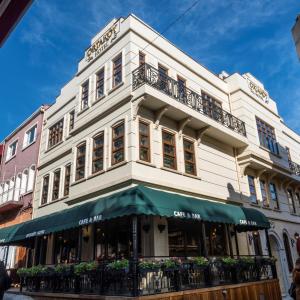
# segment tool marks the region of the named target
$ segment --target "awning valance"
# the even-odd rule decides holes
[[[155,215],[178,218],[200,220],[210,222],[230,224],[236,225],[239,231],[246,231],[256,229],[270,228],[269,220],[260,212],[254,209],[250,209],[234,205],[222,203],[215,201],[210,201],[155,189],[139,185],[117,193],[67,209],[20,224],[14,228],[8,227],[5,232],[0,229],[0,243],[12,243],[33,237],[61,231],[93,223],[118,217],[133,215]]]

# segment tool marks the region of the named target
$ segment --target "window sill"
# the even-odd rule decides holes
[[[261,206],[262,208],[268,210],[272,210],[272,208],[265,206]]]
[[[282,211],[278,208],[273,208],[273,211],[277,212],[281,212]]]
[[[92,102],[92,106],[98,103],[106,97],[105,93],[104,95],[100,97],[94,101]]]
[[[88,176],[87,180],[91,179],[104,173],[105,173],[105,170],[100,170],[102,171],[99,171]]]
[[[182,173],[183,176],[185,176],[199,180],[201,180],[201,178],[199,176],[191,174],[186,173]]]
[[[50,148],[49,147],[46,151],[45,149],[45,153],[47,153],[60,145],[64,142],[63,140],[61,141]]]
[[[179,171],[178,170],[165,167],[161,167],[161,169],[167,171],[182,175],[183,174]]]
[[[42,208],[52,204],[55,203],[59,202],[68,198],[70,196],[64,196],[60,198],[53,201],[48,202],[39,206],[39,208]]]
[[[82,179],[77,180],[70,184],[70,186],[74,186],[87,180],[86,178],[82,178]]]
[[[124,85],[124,84],[123,80],[122,82],[112,88],[108,93],[108,95],[112,93],[116,90],[123,85]]]
[[[23,151],[30,147],[32,145],[37,141],[35,139],[33,142],[23,147],[21,151]]]
[[[77,116],[79,116],[85,112],[90,108],[88,105],[87,107],[83,109],[78,112],[77,111]]]
[[[279,155],[281,154],[279,154],[275,153],[270,150],[269,149],[265,147],[260,145],[259,148],[266,151],[275,156],[281,159],[283,157]]]
[[[114,165],[113,165],[106,170],[109,171],[122,166],[128,163],[127,161],[123,161],[119,163],[118,163]]]
[[[16,157],[16,154],[15,154],[9,158],[4,162],[7,163]]]
[[[261,206],[259,204],[255,203],[250,203],[250,205],[254,207],[261,208]]]
[[[151,167],[156,168],[156,165],[155,165],[150,162],[145,161],[141,160],[136,160],[137,163],[145,165]]]

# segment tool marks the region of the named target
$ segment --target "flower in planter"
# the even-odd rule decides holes
[[[246,257],[248,256],[239,258],[239,262],[244,265],[251,265],[255,264],[255,259],[252,257]]]
[[[30,271],[29,268],[24,268],[26,267],[22,268],[21,268],[17,270],[17,275],[20,277],[26,277],[30,275]]]
[[[129,261],[126,259],[122,259],[120,260],[116,260],[108,264],[107,267],[112,270],[127,270],[129,267]]]
[[[194,265],[195,266],[200,267],[204,267],[208,266],[209,262],[207,258],[199,256],[200,257],[196,257],[191,260]]]
[[[222,264],[225,266],[227,266],[232,267],[237,265],[238,264],[238,260],[230,257],[225,257],[221,259]]]
[[[181,262],[179,260],[173,259],[167,259],[162,262],[162,267],[166,269],[177,269],[180,265]]]
[[[158,270],[160,267],[161,266],[159,262],[153,261],[143,261],[139,262],[139,266],[138,264],[140,270],[145,271],[150,270],[148,271]]]
[[[96,262],[82,262],[80,263],[75,265],[74,268],[74,273],[77,275],[81,275],[91,271],[96,270],[97,266]]]
[[[63,264],[59,264],[54,267],[54,271],[57,275],[68,274],[73,273],[73,267],[74,267],[73,265]]]

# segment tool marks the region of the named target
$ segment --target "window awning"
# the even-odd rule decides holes
[[[33,237],[61,231],[119,217],[133,215],[154,215],[185,219],[203,220],[203,221],[236,225],[239,231],[244,231],[262,229],[270,227],[269,221],[262,213],[257,210],[215,201],[210,201],[155,189],[139,185],[117,193],[67,209],[28,221],[24,223],[20,224],[0,230],[0,244],[12,244]]]

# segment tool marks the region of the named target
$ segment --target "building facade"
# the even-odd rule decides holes
[[[43,119],[44,113],[48,106],[42,106],[27,119],[17,128],[3,141],[2,146],[3,151],[0,169],[0,215],[1,213],[0,228],[2,228],[24,222],[32,219],[32,211],[33,195],[35,183],[36,170],[38,162],[39,148],[43,123]],[[1,247],[0,251],[1,259],[6,262],[7,268],[14,269],[25,265],[25,252],[24,248],[12,247]]]
[[[295,246],[298,237],[300,205],[298,192],[300,175],[300,137],[286,126],[278,113],[275,101],[271,99],[263,85],[251,74],[225,74],[215,75],[176,47],[135,16],[131,15],[126,18],[114,19],[98,34],[92,39],[91,45],[78,65],[78,72],[62,89],[56,101],[45,113],[33,206],[33,225],[44,227],[46,219],[57,221],[50,234],[46,235],[47,229],[27,233],[26,238],[40,236],[31,242],[33,264],[54,264],[96,260],[104,258],[126,257],[127,253],[136,253],[141,257],[187,257],[199,255],[215,257],[252,255],[256,257],[273,254],[277,259],[276,265],[282,293],[286,297],[291,277],[291,269],[298,255]],[[127,191],[147,201],[152,210],[159,197],[170,200],[168,205],[172,208],[180,197],[185,197],[192,207],[195,201],[207,207],[207,216],[210,222],[195,223],[187,219],[204,219],[204,215],[189,211],[184,204],[174,209],[172,217],[161,212],[162,207],[157,207],[157,212],[141,214],[132,229],[126,213],[120,207]],[[69,212],[68,216],[80,215],[82,210],[92,207],[99,197],[106,197],[104,202],[115,201],[107,215],[94,215],[71,225],[64,232],[58,220],[65,213]],[[253,219],[239,219],[239,223],[220,221],[219,217],[229,217],[237,207],[253,213],[262,212],[271,222],[269,233]],[[118,207],[118,217],[109,223],[97,221],[113,218],[113,207]],[[138,247],[133,241],[138,234]],[[215,205],[215,214],[208,208]],[[153,199],[146,196],[152,193],[156,195]],[[130,237],[131,228],[134,234]]]

